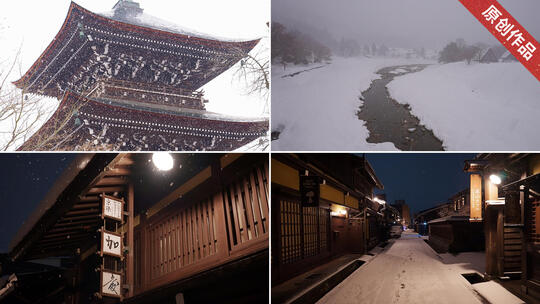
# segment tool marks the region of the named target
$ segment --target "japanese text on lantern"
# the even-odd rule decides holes
[[[504,17],[500,10],[494,5],[490,5],[482,14],[486,21],[490,22],[498,33],[509,42],[511,42],[511,47],[517,48],[517,52],[528,62],[533,56],[533,54],[536,50],[536,48],[531,41],[525,41],[523,34],[515,25],[510,23],[508,18],[500,18]]]
[[[474,221],[475,220],[482,220],[482,191],[481,189],[482,183],[481,175],[477,174],[471,174],[470,179],[470,220]]]

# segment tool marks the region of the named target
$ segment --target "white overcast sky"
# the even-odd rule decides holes
[[[284,23],[290,26],[299,28],[312,27],[328,31],[338,40],[343,37],[356,39],[363,43],[369,44],[373,42],[379,44],[385,43],[390,46],[397,47],[415,48],[422,46],[435,49],[440,49],[447,43],[458,38],[463,38],[470,43],[478,42],[497,43],[497,41],[458,0],[280,0],[272,0],[272,20]],[[540,34],[540,0],[498,0],[538,41]]]
[[[249,39],[267,37],[259,47],[269,49],[269,31],[266,24],[270,19],[270,0],[198,0],[194,1],[176,0],[138,0],[142,8],[149,14],[199,32],[226,38]],[[13,57],[16,50],[22,45],[22,66],[23,74],[27,70],[46,48],[58,32],[65,19],[71,0],[0,0],[0,62]],[[265,100],[257,96],[247,96],[240,83],[232,78],[232,70],[223,74],[205,86],[206,96],[211,101],[206,109],[230,115],[247,116],[262,116]],[[110,11],[117,0],[77,0],[76,3],[94,12],[103,12]],[[10,80],[17,80],[19,75],[14,74]]]

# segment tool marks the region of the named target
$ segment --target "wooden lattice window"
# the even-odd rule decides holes
[[[281,233],[281,262],[284,264],[288,264],[296,261],[302,259],[301,230],[301,213],[300,209],[301,207],[299,203],[293,201],[283,200],[280,201]]]
[[[281,264],[288,264],[299,260],[317,255],[327,251],[328,241],[328,210],[316,207],[306,207],[302,208],[299,202],[292,200],[280,200],[280,219],[281,223],[280,227],[281,243]]]
[[[208,199],[184,209],[162,221],[158,224],[151,227],[148,232],[149,237],[151,269],[151,278],[156,278],[213,255],[217,252],[216,217],[212,200]]]

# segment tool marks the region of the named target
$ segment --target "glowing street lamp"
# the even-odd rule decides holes
[[[378,198],[376,197],[372,200],[382,205],[386,204],[386,201]]]
[[[155,166],[161,171],[166,171],[171,170],[174,164],[174,161],[170,153],[164,152],[155,152],[154,154],[153,152],[152,160]]]
[[[489,176],[490,180],[493,184],[497,185],[501,184],[501,178],[497,175],[493,174]]]

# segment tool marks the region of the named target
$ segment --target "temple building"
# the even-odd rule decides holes
[[[175,25],[144,13],[137,2],[129,0],[120,0],[109,13],[96,14],[72,2],[63,25],[55,38],[27,72],[14,83],[25,94],[37,94],[60,99],[61,103],[49,120],[18,149],[20,150],[215,150],[220,151],[236,149],[267,134],[269,121],[265,118],[241,119],[208,112],[205,108],[206,102],[201,87],[237,63],[253,49],[260,40],[244,41],[221,40],[201,34],[188,32]]]

